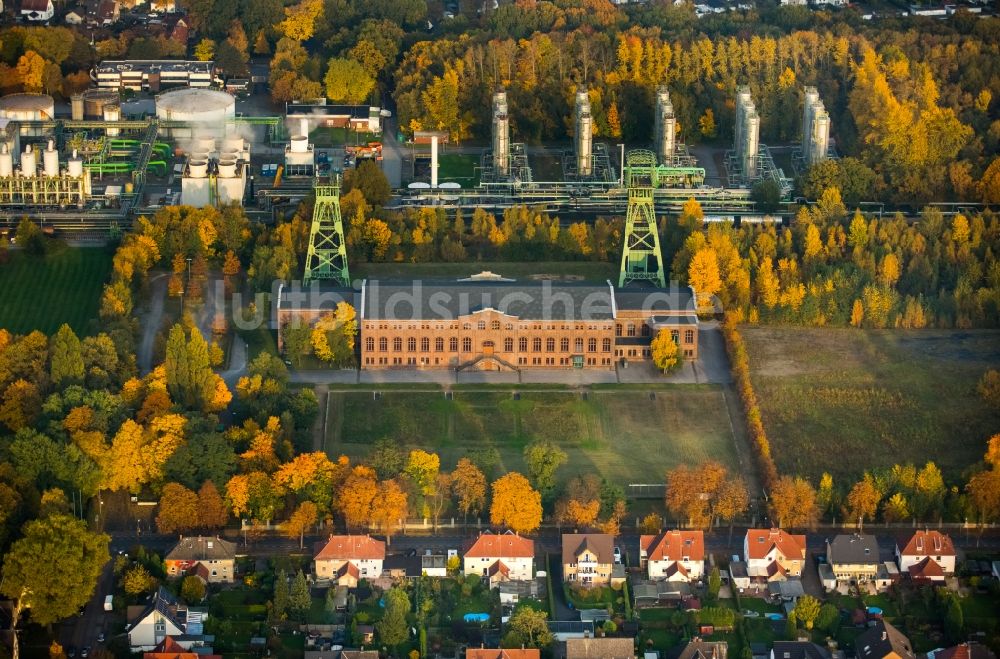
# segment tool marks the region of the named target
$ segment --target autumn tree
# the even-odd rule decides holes
[[[1000,519],[1000,434],[993,436],[989,441],[985,459],[987,465],[985,469],[978,471],[972,475],[966,487],[970,501],[981,525]]]
[[[329,60],[324,82],[326,94],[332,101],[340,103],[359,104],[367,102],[375,86],[375,79],[363,66],[353,59],[339,58],[333,58]]]
[[[517,533],[529,533],[537,529],[541,524],[542,516],[541,494],[532,488],[528,480],[522,475],[516,472],[510,472],[492,483],[492,502],[490,510],[491,521],[494,525],[507,527]]]
[[[440,459],[437,454],[415,449],[410,452],[405,468],[404,473],[413,484],[418,494],[424,497],[433,494],[440,466]]]
[[[228,521],[229,513],[223,498],[214,484],[211,480],[205,480],[198,491],[198,526],[203,529],[216,530],[225,526]]]
[[[301,0],[296,4],[284,8],[285,20],[277,25],[278,31],[288,38],[298,42],[306,41],[312,37],[315,31],[317,20],[322,16],[324,7],[322,0]]]
[[[528,467],[528,471],[534,486],[543,492],[551,491],[555,484],[555,471],[568,460],[568,456],[563,450],[550,441],[544,440],[536,440],[526,446],[524,450],[524,457]]]
[[[172,399],[185,407],[201,409],[208,411],[220,411],[226,407],[232,398],[223,380],[211,370],[208,345],[197,328],[191,328],[189,341],[182,325],[176,323],[170,330],[167,342],[165,363],[167,387]]]
[[[799,622],[808,630],[812,630],[815,622],[819,615],[821,606],[820,601],[811,595],[804,595],[796,601],[794,609],[795,618]]]
[[[554,638],[548,627],[546,612],[522,605],[517,607],[506,625],[506,631],[501,644],[507,648],[542,648],[550,646]]]
[[[199,511],[199,501],[196,493],[177,483],[169,483],[164,486],[160,499],[156,521],[158,530],[162,533],[170,534],[187,532],[200,526]]]
[[[158,582],[156,578],[152,575],[144,565],[137,563],[127,569],[122,577],[122,587],[126,594],[135,597],[151,592],[156,589]]]
[[[785,475],[779,478],[771,490],[769,501],[771,514],[774,524],[779,527],[798,528],[813,527],[818,520],[819,516],[815,490],[804,478]]]
[[[265,472],[256,471],[245,474],[239,474],[232,477],[226,485],[226,496],[234,516],[241,519],[245,515],[255,521],[268,521],[273,519],[281,504],[280,492],[274,485],[270,477]]]
[[[977,390],[980,395],[987,404],[994,409],[1000,409],[1000,372],[996,369],[990,369],[985,372],[979,381],[977,386]]]
[[[851,520],[858,520],[859,528],[865,519],[872,520],[876,513],[882,496],[872,476],[866,473],[863,479],[853,486],[846,499],[846,513]]]
[[[671,331],[666,329],[660,329],[653,339],[650,346],[652,359],[655,366],[664,373],[667,373],[677,369],[681,363],[679,350],[676,342],[673,338]]]
[[[284,525],[286,536],[292,539],[298,539],[300,543],[300,549],[303,549],[304,536],[305,532],[317,522],[317,507],[312,501],[304,501],[298,507]]]
[[[12,600],[11,617],[16,625],[23,611],[30,610],[34,624],[48,625],[73,615],[88,603],[93,595],[103,567],[110,559],[108,548],[110,539],[107,535],[90,532],[85,523],[65,514],[55,514],[26,523],[21,538],[13,543],[5,556],[0,579],[0,593]],[[19,655],[18,637],[14,634],[12,656],[16,659]]]
[[[721,517],[727,521],[731,521],[745,510],[746,487],[740,478],[731,478],[724,466],[714,461],[708,461],[696,467],[681,465],[667,473],[667,485],[665,501],[668,510],[679,518],[685,518],[690,525],[701,528],[709,528],[716,517]]]
[[[372,504],[371,517],[371,523],[387,537],[387,542],[391,540],[391,535],[398,529],[405,519],[408,508],[408,498],[406,493],[395,479],[390,479],[379,483],[376,497]]]
[[[722,287],[717,256],[715,250],[710,247],[704,247],[696,252],[691,259],[688,272],[688,283],[694,289],[697,300],[698,310],[704,312],[711,311],[713,304],[713,297]]]
[[[180,593],[183,600],[189,604],[195,605],[204,600],[206,593],[206,587],[201,578],[195,575],[188,575],[182,580]]]
[[[487,487],[486,477],[480,469],[469,459],[464,457],[459,459],[455,469],[452,473],[452,491],[458,502],[458,507],[466,520],[470,514],[477,514],[484,510]]]
[[[369,527],[372,519],[372,507],[378,495],[378,484],[374,470],[364,465],[359,465],[354,467],[344,483],[337,498],[338,507],[344,518],[345,524],[350,531]]]

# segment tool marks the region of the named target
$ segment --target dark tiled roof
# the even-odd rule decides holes
[[[164,560],[170,561],[234,560],[236,551],[236,544],[216,537],[192,536],[181,539],[178,543],[166,556]]]
[[[897,629],[883,620],[877,620],[875,626],[858,636],[855,642],[857,659],[883,659],[894,654],[903,659],[915,659],[915,654],[908,638]]]
[[[723,641],[717,642],[705,642],[697,638],[687,644],[677,659],[726,659],[727,655],[728,647],[727,643]]]
[[[584,638],[582,639],[570,639],[566,641],[566,659],[631,659],[635,657],[634,644],[634,638]]]
[[[291,116],[313,115],[320,116],[345,116],[356,119],[369,119],[371,113],[369,105],[332,105],[310,104],[286,104],[286,115]]]
[[[579,555],[585,550],[589,550],[596,555],[598,564],[610,564],[614,562],[613,549],[613,537],[608,534],[563,534],[562,539],[562,564],[575,564]]]
[[[774,659],[830,659],[830,653],[825,649],[815,643],[794,641],[775,641],[773,648],[773,655]]]
[[[875,536],[866,534],[842,534],[836,536],[829,545],[829,558],[831,563],[844,564],[877,564],[879,560],[879,548]]]

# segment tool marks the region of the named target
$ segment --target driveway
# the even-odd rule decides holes
[[[383,158],[382,169],[391,187],[397,189],[401,187],[402,175],[402,165],[404,154],[403,146],[397,141],[397,130],[396,117],[385,119],[383,123],[382,142],[383,146],[382,151]]]
[[[162,322],[164,304],[169,278],[169,273],[160,273],[151,278],[149,286],[150,303],[149,310],[141,315],[142,335],[137,356],[137,361],[140,373],[144,374],[149,372],[152,368],[153,352],[156,337]]]
[[[562,587],[563,579],[561,560],[559,554],[550,556],[549,564],[551,569],[551,578],[553,586],[554,602],[553,610],[555,615],[555,620],[572,621],[580,619],[579,612],[572,609],[566,603],[564,591]]]

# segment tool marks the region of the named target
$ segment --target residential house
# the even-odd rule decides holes
[[[613,573],[615,566],[613,546],[614,538],[609,534],[562,534],[562,558],[563,580],[568,583],[589,586],[602,586],[611,584],[615,579]],[[619,578],[624,581],[624,570],[620,569],[621,574]]]
[[[161,12],[172,13],[177,11],[176,0],[150,0],[149,4],[151,12]]]
[[[695,582],[703,579],[705,557],[703,532],[699,530],[693,531],[672,530],[656,535],[641,535],[640,540],[640,562],[646,565],[648,578],[652,580],[661,580]]]
[[[98,25],[103,26],[109,26],[117,23],[120,17],[120,6],[118,0],[101,0],[97,7],[96,18]]]
[[[678,659],[726,659],[727,655],[728,647],[727,643],[723,641],[713,642],[702,641],[700,637],[694,637],[685,647],[681,652]]]
[[[951,537],[936,530],[917,530],[905,541],[897,542],[895,552],[900,572],[908,575],[912,578],[933,581],[943,581],[947,575],[955,574],[956,552]]]
[[[522,581],[534,578],[533,564],[535,551],[533,541],[512,533],[497,534],[481,533],[463,555],[463,571],[466,575],[477,574],[489,580],[491,588],[496,587],[501,581],[508,580]]]
[[[504,649],[468,648],[465,655],[466,659],[540,659],[540,649]]]
[[[326,543],[319,543],[320,548],[314,555],[314,573],[319,581],[335,581],[339,585],[355,587],[360,579],[378,578],[382,575],[385,556],[385,543],[366,535],[331,535]]]
[[[200,648],[197,653],[185,648],[172,637],[167,635],[152,651],[143,653],[143,659],[222,659],[222,655],[213,654],[211,648]]]
[[[750,579],[746,562],[742,561],[731,561],[728,569],[732,585],[735,588],[740,589],[740,592],[750,587]]]
[[[334,650],[333,649],[326,651],[305,651],[302,659],[379,659],[379,652],[375,650],[350,650],[340,649]]]
[[[81,25],[85,19],[85,12],[81,9],[72,9],[65,14],[64,21],[67,25]]]
[[[836,579],[839,584],[852,584],[873,581],[877,575],[879,564],[879,549],[875,536],[867,534],[842,534],[827,542],[827,561]]]
[[[574,638],[565,641],[565,659],[635,659],[636,655],[634,647],[635,642],[633,638]]]
[[[447,557],[442,554],[437,555],[427,554],[421,557],[421,573],[426,576],[433,577],[447,577]]]
[[[383,563],[383,575],[395,580],[410,579],[415,579],[422,576],[422,557],[418,556],[408,556],[400,554],[391,554],[386,557]]]
[[[967,642],[949,648],[937,650],[927,653],[927,659],[996,659],[996,656],[990,648],[977,642]]]
[[[806,556],[806,535],[792,535],[781,529],[749,529],[744,540],[744,557],[746,562],[748,576],[752,579],[764,581],[782,580],[791,577],[801,578]]]
[[[203,634],[203,620],[209,616],[204,609],[192,608],[180,603],[166,588],[160,587],[147,604],[129,607],[126,615],[127,621],[126,632],[131,652],[152,652],[167,637],[173,637],[176,642],[186,650],[196,647],[203,647],[214,638]]]
[[[234,543],[215,537],[191,536],[193,537],[182,538],[166,556],[164,560],[168,577],[181,577],[187,575],[199,576],[205,583],[233,583],[235,576],[235,567],[236,547]]]
[[[856,638],[855,642],[856,654],[857,659],[915,659],[916,657],[908,638],[888,622],[878,619],[873,626]]]
[[[26,20],[34,22],[46,22],[52,19],[54,15],[54,6],[52,0],[22,0],[20,16]]]
[[[573,620],[549,620],[546,624],[555,641],[561,643],[573,639],[594,638],[595,632],[593,621]]]
[[[799,641],[775,641],[770,652],[770,659],[831,659],[831,653],[825,648],[814,643]]]

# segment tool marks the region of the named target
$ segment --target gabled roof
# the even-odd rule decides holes
[[[672,576],[675,574],[679,574],[682,576],[688,576],[688,572],[682,563],[674,561],[665,571],[665,575],[668,577]]]
[[[908,541],[899,543],[901,556],[955,556],[956,554],[952,540],[949,535],[940,532],[936,530],[916,530]]]
[[[772,655],[773,659],[830,659],[830,653],[824,648],[814,643],[798,641],[775,641],[773,645]]]
[[[178,614],[178,604],[176,598],[164,587],[160,586],[151,598],[150,602],[144,607],[140,613],[131,620],[128,621],[127,631],[129,631],[155,611],[159,613],[181,631],[185,629],[184,621]]]
[[[873,565],[879,563],[879,549],[875,536],[866,534],[842,534],[836,536],[829,544],[829,559],[831,563],[842,564],[869,564]]]
[[[609,534],[562,534],[562,564],[575,564],[579,555],[588,550],[596,556],[598,564],[610,564],[614,563],[613,546],[613,537]]]
[[[498,574],[504,577],[509,577],[510,572],[509,567],[499,560],[498,560],[489,567],[487,573],[490,578]]]
[[[781,529],[749,529],[746,536],[746,560],[758,560],[766,558],[775,547],[783,556],[790,559],[803,560],[806,554],[806,535],[792,535]]]
[[[360,579],[360,569],[353,563],[349,561],[341,566],[338,570],[336,576],[340,578],[345,576],[349,576],[355,579]]]
[[[540,659],[540,649],[504,649],[468,648],[465,655],[466,659]]]
[[[374,539],[367,535],[357,535],[335,536],[331,535],[328,541],[314,557],[314,560],[385,560],[385,542]]]
[[[48,10],[50,4],[50,0],[22,0],[21,5],[21,11],[26,12],[33,11],[40,12],[44,12]]]
[[[211,648],[201,648],[209,650],[207,654],[187,650],[182,646],[171,636],[167,636],[152,651],[143,653],[143,659],[221,659],[221,655],[212,654]]]
[[[908,638],[892,625],[884,620],[877,620],[874,626],[856,638],[855,642],[857,659],[882,659],[889,656],[895,655],[903,659],[915,659],[915,654]]]
[[[996,655],[986,646],[976,642],[967,642],[962,644],[934,652],[933,659],[996,659]]]
[[[634,638],[584,638],[580,639],[566,639],[566,659],[631,659],[635,657],[634,644]]]
[[[640,546],[645,552],[649,561],[681,561],[687,556],[687,560],[696,561],[704,560],[704,539],[703,532],[699,530],[690,531],[676,530],[670,530],[657,535],[641,535],[640,540]]]
[[[102,0],[98,8],[97,13],[98,18],[102,20],[111,20],[113,19],[118,8],[118,4],[116,0]]]
[[[727,655],[728,647],[727,643],[723,641],[715,642],[709,642],[703,641],[699,638],[696,638],[687,644],[677,659],[726,659]]]
[[[236,550],[235,543],[216,537],[192,536],[190,537],[182,538],[166,556],[164,561],[193,561],[216,560],[235,560]]]
[[[910,577],[914,579],[942,579],[945,575],[944,571],[938,563],[929,557],[925,557],[908,568]]]
[[[474,558],[534,558],[534,542],[530,539],[514,534],[500,534],[482,533],[465,553],[465,557]]]

